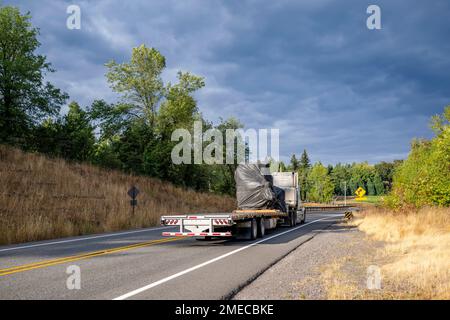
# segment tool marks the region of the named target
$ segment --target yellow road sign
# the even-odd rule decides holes
[[[362,187],[359,187],[355,192],[355,193],[357,196],[358,197],[354,200],[362,200],[367,199],[363,196],[366,194],[365,188],[364,190]]]

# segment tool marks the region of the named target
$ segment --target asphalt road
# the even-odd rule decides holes
[[[162,238],[161,231],[176,230],[171,227],[146,229],[90,236],[69,238],[4,247],[0,247],[0,299],[202,299],[227,299],[272,265],[296,248],[312,238],[315,234],[341,219],[343,213],[329,212],[308,214],[306,223],[293,228],[281,227],[269,233],[263,238],[255,241],[229,240],[198,241],[192,238]],[[79,266],[81,289],[68,289],[67,282],[73,284],[69,266]]]

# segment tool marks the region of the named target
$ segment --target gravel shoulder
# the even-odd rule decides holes
[[[232,299],[241,300],[250,299],[261,300],[272,299],[276,300],[281,299],[286,300],[295,299],[347,299],[364,298],[367,291],[367,268],[378,263],[375,253],[383,244],[368,240],[365,234],[356,228],[341,222],[321,231],[313,238],[300,246],[265,272],[235,295]]]

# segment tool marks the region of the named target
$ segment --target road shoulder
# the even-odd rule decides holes
[[[364,233],[353,227],[343,222],[331,226],[325,230],[319,232],[314,238],[300,246],[265,272],[235,295],[232,299],[254,299],[258,300],[273,299],[324,299],[343,298],[342,293],[348,298],[357,298],[366,294],[367,288],[367,271],[369,266],[378,264],[375,253],[383,244],[368,240]]]

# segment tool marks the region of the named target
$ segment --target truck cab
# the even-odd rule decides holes
[[[294,218],[297,223],[303,223],[305,220],[305,208],[302,208],[301,204],[300,195],[300,191],[298,183],[298,172],[273,172],[271,173],[273,185],[283,190],[284,192],[286,206],[289,214],[294,215]]]

